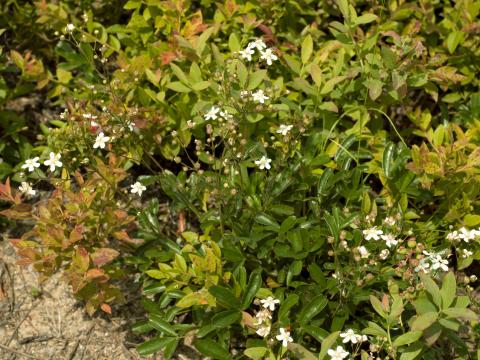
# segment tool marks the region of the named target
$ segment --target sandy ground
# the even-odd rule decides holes
[[[121,317],[103,318],[99,316],[91,318],[87,315],[81,305],[74,299],[68,286],[62,279],[60,274],[55,275],[42,284],[38,285],[36,273],[27,267],[20,267],[15,264],[17,259],[13,248],[8,242],[0,240],[0,359],[4,360],[23,359],[62,359],[69,360],[92,359],[141,359],[135,350],[128,328],[133,319],[126,319]]]

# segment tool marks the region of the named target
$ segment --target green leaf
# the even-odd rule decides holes
[[[152,339],[143,343],[139,346],[138,346],[137,350],[141,356],[152,354],[158,352],[169,344],[176,341],[178,339],[171,337],[158,337],[153,339]]]
[[[57,68],[56,74],[58,79],[60,83],[64,84],[68,84],[73,77],[71,72],[64,70],[60,68]]]
[[[193,90],[200,91],[206,89],[210,86],[210,82],[208,81],[199,81],[201,82],[194,83],[192,86]]]
[[[265,78],[267,74],[267,71],[265,70],[259,70],[255,72],[250,76],[247,88],[247,90],[253,90],[259,86]]]
[[[440,308],[441,308],[441,297],[440,290],[438,286],[428,275],[424,274],[420,275],[423,284],[424,284],[425,288],[427,291],[432,297],[432,299],[436,305]]]
[[[393,157],[395,150],[395,144],[391,142],[389,142],[385,147],[383,154],[383,164],[382,162],[384,173],[387,178],[391,178],[392,176],[392,171],[391,171],[394,160]]]
[[[411,331],[399,336],[393,342],[393,346],[398,347],[404,345],[410,344],[418,340],[422,335],[422,331]]]
[[[325,308],[328,303],[328,301],[324,295],[318,295],[309,302],[303,309],[299,315],[298,319],[301,324],[306,324],[313,318],[317,315]]]
[[[346,79],[346,76],[337,76],[333,78],[332,78],[325,83],[320,93],[321,95],[325,95],[331,92],[337,84]]]
[[[311,352],[301,345],[296,343],[289,343],[288,345],[288,349],[293,356],[297,359],[308,360],[317,360],[317,356],[316,356]]]
[[[313,41],[311,36],[310,34],[305,37],[305,38],[302,43],[301,50],[301,59],[303,64],[307,63],[312,53],[313,49]]]
[[[233,53],[241,50],[241,47],[240,42],[236,34],[235,33],[231,33],[229,37],[229,41],[228,42],[230,51]]]
[[[407,351],[403,352],[400,356],[400,360],[412,360],[416,359],[419,354],[423,351],[423,347],[422,344],[415,344],[413,345],[408,347]]]
[[[158,315],[154,314],[150,314],[149,319],[149,320],[151,324],[155,329],[164,333],[168,335],[175,336],[177,336],[177,334],[173,327],[167,322],[164,320]]]
[[[265,354],[267,353],[268,349],[264,347],[252,347],[250,348],[249,348],[244,351],[244,355],[254,360],[259,360],[263,359]]]
[[[458,318],[462,318],[470,320],[477,320],[478,322],[479,317],[476,313],[471,310],[463,308],[448,308],[441,311],[448,317]]]
[[[310,71],[309,71],[311,76],[314,81],[316,86],[319,87],[321,86],[322,82],[322,72],[320,68],[317,64],[314,63],[310,65]]]
[[[278,320],[281,322],[287,322],[288,320],[289,310],[298,303],[300,297],[296,294],[291,294],[287,296],[287,297],[281,304],[278,314]]]
[[[241,303],[230,290],[224,287],[218,286],[213,286],[208,289],[208,290],[216,299],[218,304],[226,308],[240,309],[242,304]]]
[[[168,359],[170,359],[174,354],[177,348],[179,343],[179,339],[177,338],[178,339],[174,339],[168,343],[165,347],[163,351],[163,358]]]
[[[376,336],[387,337],[388,335],[386,331],[381,327],[375,323],[369,321],[368,323],[368,327],[362,330],[363,335],[364,334]]]
[[[456,281],[455,276],[453,272],[448,272],[443,279],[443,282],[441,290],[442,304],[442,309],[445,309],[449,307],[453,302],[455,298],[456,294]]]
[[[436,322],[438,318],[438,313],[436,312],[427,312],[427,313],[417,316],[412,323],[411,328],[412,331],[422,331],[426,329]]]
[[[232,358],[229,352],[223,348],[220,344],[211,339],[196,339],[193,344],[196,349],[200,352],[206,356],[212,357],[213,359],[224,360],[231,360]]]
[[[480,224],[480,215],[468,214],[466,214],[463,220],[466,226],[473,227],[479,224]]]
[[[384,86],[383,82],[377,79],[369,79],[364,83],[367,88],[369,92],[369,97],[374,101],[382,94],[383,84]]]
[[[354,22],[357,25],[367,24],[374,21],[378,19],[379,18],[375,15],[370,13],[362,15],[361,16],[356,18]]]
[[[183,92],[187,93],[191,91],[191,89],[185,85],[180,82],[176,81],[168,84],[167,87],[168,88],[177,92],[183,93]]]
[[[341,331],[337,331],[332,333],[323,340],[321,344],[321,350],[318,357],[318,360],[323,360],[327,354],[328,350],[334,345]]]
[[[385,319],[387,318],[387,314],[385,309],[384,309],[383,305],[379,299],[372,295],[370,295],[369,299],[374,309],[379,315]]]
[[[462,42],[464,37],[464,33],[460,31],[452,31],[448,36],[446,42],[448,51],[452,54],[454,53],[458,45]]]
[[[260,268],[255,270],[251,273],[249,281],[244,293],[244,295],[242,301],[242,308],[245,309],[249,307],[253,299],[262,285],[262,269]]]

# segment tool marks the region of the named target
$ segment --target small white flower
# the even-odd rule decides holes
[[[267,49],[261,53],[261,59],[265,60],[266,61],[268,65],[272,65],[272,61],[274,61],[278,59],[278,57],[274,54],[272,49],[269,48]]]
[[[262,158],[258,160],[255,161],[255,163],[259,168],[261,170],[267,169],[268,171],[271,167],[271,165],[270,164],[272,160],[266,157],[267,156],[262,156]]]
[[[45,166],[49,166],[50,167],[50,171],[54,172],[56,167],[58,167],[59,168],[63,166],[62,162],[60,161],[61,157],[61,154],[55,154],[54,152],[50,152],[49,157],[49,159],[45,160],[44,163]]]
[[[67,24],[66,28],[65,28],[67,32],[71,33],[72,32],[75,30],[75,25],[71,23]]]
[[[375,225],[374,227],[362,231],[362,232],[364,236],[367,241],[372,239],[377,240],[379,240],[381,235],[383,234],[383,231],[378,229],[377,228]]]
[[[216,120],[218,116],[216,115],[219,113],[220,109],[217,107],[213,106],[204,116],[204,117],[206,121],[211,120]]]
[[[253,93],[252,92],[252,96],[253,100],[259,103],[264,104],[266,99],[267,100],[270,98],[265,95],[263,90],[260,89]]]
[[[188,120],[187,123],[187,127],[190,129],[194,127],[195,126],[195,122],[191,121],[193,120]]]
[[[327,353],[331,358],[331,360],[342,360],[347,357],[348,357],[349,353],[348,352],[344,350],[342,346],[337,346],[337,348],[335,350],[331,349],[328,350]]]
[[[290,332],[285,330],[284,328],[280,328],[279,330],[280,334],[276,336],[276,339],[280,341],[282,341],[282,345],[283,347],[287,347],[289,342],[293,342],[293,338],[291,337],[290,336]]]
[[[270,333],[271,327],[269,326],[262,326],[256,330],[256,332],[259,336],[264,337],[265,337]]]
[[[380,237],[386,242],[386,246],[390,248],[390,247],[395,246],[398,242],[395,237],[391,234],[385,234]]]
[[[97,136],[94,143],[93,148],[95,149],[97,148],[104,149],[106,144],[110,139],[110,137],[106,136],[105,136],[103,132],[100,132]]]
[[[283,124],[281,125],[280,125],[276,132],[276,133],[280,134],[284,136],[286,136],[288,133],[293,127],[293,125],[287,125]]]
[[[384,260],[389,256],[390,252],[388,249],[384,249],[380,252],[379,256],[381,260]]]
[[[446,238],[448,239],[446,240],[450,240],[450,241],[459,239],[459,236],[458,231],[455,231],[448,233]]]
[[[223,118],[223,119],[228,120],[233,118],[233,115],[228,113],[229,112],[224,111],[221,111],[219,115]]]
[[[241,90],[240,92],[240,96],[241,98],[245,98],[249,96],[249,91],[247,90]]]
[[[466,249],[463,249],[462,252],[462,256],[463,258],[467,258],[473,255],[473,252],[470,251]]]
[[[415,272],[419,272],[421,271],[425,273],[428,273],[429,271],[430,265],[425,259],[421,259],[418,266],[415,268]]]
[[[363,246],[361,246],[357,248],[359,253],[360,253],[362,259],[363,258],[368,258],[370,254],[367,249]]]
[[[28,171],[32,172],[33,171],[40,166],[39,159],[39,157],[35,157],[31,159],[27,159],[23,165],[20,167],[23,169],[27,169],[28,167]]]
[[[360,334],[356,335],[358,343],[359,342],[363,342],[368,341],[368,339],[367,335],[358,335]]]
[[[127,126],[130,131],[134,131],[135,127],[133,122],[129,121],[127,122]]]
[[[270,319],[272,319],[272,315],[270,311],[266,308],[257,312],[255,316],[256,318],[256,324],[259,325],[264,322]]]
[[[259,50],[260,51],[264,50],[267,47],[265,43],[261,39],[257,39],[257,40],[250,42],[247,46],[247,48],[253,49],[255,48]]]
[[[37,193],[36,192],[31,186],[28,182],[21,182],[21,187],[20,185],[19,189],[24,195],[29,196],[33,196]]]
[[[146,186],[145,186],[141,183],[138,181],[131,185],[131,191],[129,191],[133,194],[137,193],[140,197],[144,191],[146,190]]]
[[[265,299],[260,300],[260,301],[265,309],[269,309],[270,311],[274,311],[275,309],[276,304],[280,304],[280,300],[274,298],[270,296]]]
[[[432,269],[434,270],[441,269],[444,271],[448,271],[448,260],[440,258],[442,257],[438,255],[437,255],[431,259],[432,263]]]
[[[355,345],[358,341],[358,337],[352,329],[348,329],[346,332],[342,333],[340,333],[340,337],[344,338],[343,339],[343,343],[346,343],[351,342]]]
[[[383,222],[384,222],[385,225],[391,226],[395,225],[396,221],[396,220],[393,216],[389,216],[385,218]]]
[[[463,227],[459,229],[459,231],[458,238],[468,243],[469,241],[474,239],[476,236],[476,230],[470,231],[472,230],[468,230],[464,227]]]
[[[244,59],[248,61],[252,61],[252,56],[254,53],[254,52],[253,48],[248,47],[243,50],[239,51],[240,56]]]
[[[86,114],[82,114],[82,116],[83,118],[88,119],[94,120],[98,118],[99,117],[90,113],[84,113]]]

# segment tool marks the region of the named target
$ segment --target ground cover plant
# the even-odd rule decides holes
[[[12,39],[2,53],[0,102],[35,91],[50,102],[55,116],[36,124],[40,132],[29,138],[33,145],[17,138],[18,121],[11,122],[4,142],[13,142],[3,168],[6,179],[0,188],[4,216],[29,226],[20,238],[12,240],[24,265],[31,265],[45,278],[60,270],[90,315],[100,310],[110,315],[123,302],[123,285],[134,278],[142,293],[146,319],[132,326],[146,340],[137,347],[142,355],[160,352],[167,358],[173,357],[180,342],[188,338],[199,353],[215,359],[478,359],[480,337],[478,285],[480,245],[480,94],[478,90],[479,1],[254,1],[129,1],[120,7],[109,2],[83,2],[80,8],[69,2],[39,2],[24,8],[12,1],[2,10],[22,22],[28,9],[42,33],[41,40],[22,43],[13,34],[10,16],[1,19],[8,24],[1,36]]]

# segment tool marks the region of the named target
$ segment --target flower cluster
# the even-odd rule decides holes
[[[432,253],[427,251],[423,251],[423,253],[426,257],[421,259],[418,266],[415,269],[416,272],[422,271],[428,274],[432,270],[436,270],[440,269],[444,271],[448,271],[448,260],[443,258],[440,254],[436,253]]]
[[[63,165],[61,161],[60,162],[61,156],[61,154],[57,154],[53,152],[50,152],[49,157],[49,158],[45,160],[43,164],[48,167],[49,167],[52,172],[57,168],[61,168]],[[36,168],[40,167],[39,158],[40,157],[35,157],[31,159],[27,159],[23,165],[20,167],[23,169],[28,169],[29,172],[33,172]]]
[[[452,240],[463,241],[469,243],[470,240],[474,240],[476,238],[480,236],[480,229],[473,229],[469,230],[464,227],[462,227],[459,229],[454,231],[447,234],[447,240],[454,241]]]
[[[241,58],[247,61],[252,61],[252,57],[255,53],[256,49],[259,53],[261,59],[265,61],[268,65],[272,65],[272,63],[278,59],[274,52],[272,48],[267,48],[267,45],[261,39],[257,39],[257,40],[250,42],[244,50],[239,51]]]
[[[272,314],[276,310],[276,305],[280,303],[280,300],[276,299],[271,296],[266,298],[259,301],[262,305],[262,309],[256,313],[255,317],[254,324],[257,328],[256,332],[259,336],[264,337],[268,336],[271,330]],[[275,336],[277,340],[282,342],[282,347],[287,347],[289,342],[293,342],[293,338],[290,336],[290,332],[284,328],[279,328],[279,334]]]

